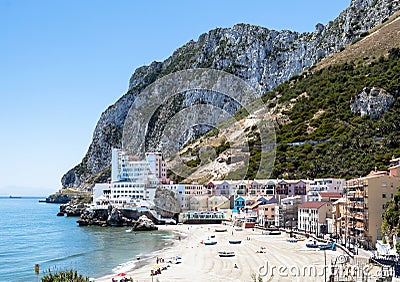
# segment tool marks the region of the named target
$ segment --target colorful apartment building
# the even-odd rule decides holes
[[[376,169],[366,176],[349,180],[346,184],[345,214],[341,219],[339,236],[347,243],[359,244],[367,248],[371,248],[375,246],[377,240],[381,239],[382,214],[388,201],[390,201],[398,190],[397,189],[400,185],[400,158],[390,160],[389,171],[377,171]]]
[[[261,195],[266,196],[271,195],[275,195],[275,188],[276,186],[275,181],[268,179],[264,180],[256,180],[252,181],[248,190],[248,194],[253,196],[255,195],[259,196]]]
[[[307,186],[307,182],[303,180],[281,180],[277,182],[276,193],[279,195],[285,195],[290,197],[293,196],[302,195],[306,195]]]
[[[274,202],[276,203],[263,204],[258,206],[257,212],[258,224],[261,226],[266,227],[270,227],[271,225],[275,225],[275,209],[278,205],[278,203]]]
[[[322,236],[328,232],[327,227],[327,223],[326,219],[332,210],[332,204],[328,202],[305,202],[298,207],[298,230],[306,232],[318,236]]]
[[[346,183],[345,179],[327,178],[323,178],[325,179],[317,179],[311,180],[309,184],[309,188],[307,194],[307,201],[321,201],[320,197],[320,193],[342,193]]]
[[[232,184],[225,180],[221,181],[211,181],[207,184],[208,194],[212,195],[213,196],[223,196],[228,197],[233,194],[233,189]]]

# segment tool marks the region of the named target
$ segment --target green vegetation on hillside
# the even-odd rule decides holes
[[[271,152],[262,152],[262,146],[257,126],[253,126],[245,130],[250,155],[246,167],[229,172],[227,179],[254,179],[255,177],[296,179],[303,178],[339,177],[348,179],[365,175],[376,167],[380,170],[385,170],[392,156],[400,156],[400,103],[399,99],[400,71],[400,48],[390,49],[388,57],[381,57],[367,63],[362,60],[357,62],[338,65],[332,65],[322,69],[315,69],[293,77],[270,92],[264,93],[262,100],[272,111],[276,128],[276,156]],[[368,116],[361,116],[352,112],[350,106],[363,89],[369,89],[373,87],[381,88],[394,97],[394,104],[378,119],[373,119]],[[242,109],[233,116],[237,121],[246,118],[250,113]],[[186,164],[194,169],[204,164],[196,157]],[[217,156],[229,148],[230,144],[222,144],[215,148]],[[189,150],[192,156],[201,151],[202,142]],[[209,132],[205,137],[210,138],[218,136],[219,132]],[[260,159],[269,160],[260,167]],[[267,173],[272,170],[272,175]]]
[[[385,169],[392,155],[400,156],[399,140],[400,132],[400,106],[398,98],[398,93],[400,81],[400,48],[390,50],[388,58],[382,57],[367,65],[362,62],[332,66],[313,72],[308,72],[294,77],[271,92],[266,93],[263,97],[265,103],[276,103],[278,107],[282,107],[293,104],[293,108],[287,107],[282,113],[290,118],[290,122],[281,124],[277,120],[277,153],[272,177],[298,178],[335,177],[342,177],[349,178],[367,174],[376,166],[380,169]],[[353,114],[350,109],[351,102],[364,88],[379,87],[384,89],[395,97],[395,104],[379,120],[373,120],[367,116],[361,117]]]

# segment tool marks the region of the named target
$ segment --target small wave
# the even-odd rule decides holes
[[[120,264],[116,267],[111,270],[115,273],[122,272],[126,272],[139,268],[139,265],[155,256],[151,254],[144,255],[141,253],[137,255],[135,259],[132,259],[125,263]]]
[[[135,269],[136,263],[137,265],[137,260],[134,260],[121,264],[111,270],[115,273],[123,272],[127,272],[131,270]]]
[[[148,260],[153,259],[163,253],[167,249],[171,247],[171,244],[166,244],[166,246],[161,249],[153,251],[153,252],[146,254],[142,254],[142,253],[136,256],[136,258],[131,260],[125,263],[123,263],[112,269],[113,273],[126,272],[131,271],[139,268],[143,266]],[[137,258],[140,258],[139,261]]]
[[[173,231],[173,233],[177,235],[183,237],[181,238],[185,238],[189,235],[185,232],[179,231]]]
[[[159,245],[158,249],[148,253],[141,253],[130,259],[126,263],[121,263],[117,266],[111,269],[113,274],[124,272],[128,272],[140,268],[151,259],[155,259],[156,256],[162,256],[162,253],[166,250],[172,247],[176,241],[177,235],[172,232],[168,234],[161,234],[159,233],[151,234],[162,238],[160,238],[164,245]],[[174,232],[180,234],[182,238],[185,233],[180,233]],[[139,243],[144,243],[141,239]],[[139,260],[136,258],[140,258]]]
[[[84,256],[87,253],[76,253],[78,254],[73,254],[68,256],[56,258],[45,261],[42,263],[47,263],[51,264],[52,263],[59,262],[71,259],[78,257]]]

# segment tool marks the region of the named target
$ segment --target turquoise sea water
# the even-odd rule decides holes
[[[97,278],[115,272],[126,271],[134,266],[138,255],[142,260],[160,250],[171,243],[174,235],[163,231],[141,232],[126,232],[126,228],[98,227],[79,227],[76,223],[77,218],[69,217],[56,217],[60,205],[53,204],[39,203],[38,198],[22,198],[18,199],[0,198],[0,281],[37,281],[34,269],[35,264],[40,264],[40,271],[39,280],[48,269],[55,270],[66,270],[73,269],[86,276]]]

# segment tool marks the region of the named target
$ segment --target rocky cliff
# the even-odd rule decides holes
[[[356,96],[355,101],[350,105],[352,113],[358,114],[361,116],[369,115],[373,119],[378,119],[392,106],[395,101],[395,98],[385,90],[377,87],[374,87],[370,89],[364,88],[360,94]]]
[[[209,68],[221,70],[231,73],[243,79],[256,89],[261,94],[274,88],[294,75],[298,74],[333,53],[337,52],[382,22],[399,9],[400,5],[399,1],[383,0],[353,0],[348,8],[341,13],[336,19],[326,24],[317,24],[314,32],[301,33],[285,30],[277,31],[262,27],[243,24],[236,25],[231,28],[218,28],[210,31],[200,36],[197,41],[191,41],[175,51],[170,57],[163,62],[154,62],[148,66],[138,68],[131,77],[128,91],[113,105],[103,112],[93,134],[93,139],[88,151],[81,163],[62,176],[62,187],[81,187],[86,183],[94,182],[97,177],[103,177],[108,175],[111,156],[111,146],[121,146],[122,128],[130,107],[139,93],[147,86],[159,78],[176,71],[195,68]],[[203,93],[199,98],[206,98],[209,93]],[[191,97],[187,98],[193,103],[197,103]]]

